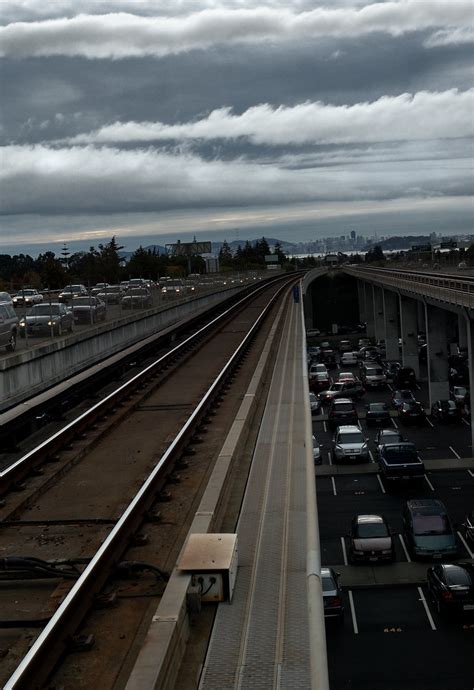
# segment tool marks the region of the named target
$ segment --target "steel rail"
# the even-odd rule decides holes
[[[418,296],[422,295],[454,306],[474,309],[474,280],[469,280],[457,278],[451,278],[420,272],[390,269],[373,268],[363,267],[365,268],[346,267],[344,271],[357,278],[378,283],[383,286],[414,293]]]
[[[159,460],[138,492],[128,505],[121,517],[34,643],[4,686],[4,690],[29,690],[40,685],[47,677],[59,657],[66,649],[67,636],[77,628],[91,604],[94,595],[98,593],[109,575],[110,569],[125,549],[127,538],[131,536],[142,521],[144,514],[156,499],[157,489],[174,457],[181,454],[195,427],[199,425],[221,388],[232,372],[239,360],[247,350],[258,329],[281,293],[295,279],[293,277],[278,289],[258,316],[251,328],[219,373],[195,409]]]
[[[267,289],[269,284],[255,286],[254,290],[207,323],[201,328],[169,351],[148,365],[129,380],[110,393],[104,398],[89,408],[37,446],[0,472],[0,495],[5,494],[11,487],[19,482],[37,465],[46,457],[50,457],[69,441],[83,431],[89,425],[113,406],[140,384],[148,379],[151,373],[163,366],[192,344],[218,324],[240,308],[243,308],[248,301],[261,291]]]

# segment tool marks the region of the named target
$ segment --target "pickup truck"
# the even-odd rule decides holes
[[[414,444],[409,442],[382,445],[379,449],[378,460],[381,476],[388,481],[424,480],[425,468],[423,463],[419,456]]]

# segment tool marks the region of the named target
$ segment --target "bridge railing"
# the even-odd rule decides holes
[[[383,286],[414,293],[419,296],[429,297],[436,300],[470,309],[474,309],[474,279],[466,276],[459,277],[451,275],[448,276],[434,273],[380,268],[356,267],[344,267],[344,271],[357,278],[377,283]]]

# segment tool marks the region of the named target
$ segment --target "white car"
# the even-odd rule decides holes
[[[35,289],[22,289],[13,297],[12,301],[14,306],[31,306],[37,304],[43,303],[43,296]]]
[[[358,357],[356,352],[352,351],[353,352],[347,352],[343,353],[341,358],[341,362],[340,362],[342,366],[356,366],[358,363]]]

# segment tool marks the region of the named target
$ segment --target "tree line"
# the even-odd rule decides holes
[[[81,251],[70,254],[65,247],[59,256],[50,250],[33,258],[27,254],[9,255],[0,253],[0,290],[14,291],[26,286],[41,289],[59,289],[70,283],[81,283],[87,286],[102,282],[116,284],[123,280],[140,277],[156,280],[161,276],[185,277],[189,271],[193,273],[205,273],[205,260],[199,255],[190,258],[190,266],[186,257],[161,254],[155,249],[139,247],[127,261],[120,253],[123,248],[113,236],[108,243],[90,247],[88,251]],[[236,271],[263,268],[265,264],[265,256],[271,253],[267,241],[263,238],[253,243],[247,242],[233,253],[225,240],[219,253],[220,271]],[[278,243],[274,248],[280,263],[285,263],[287,259]]]

